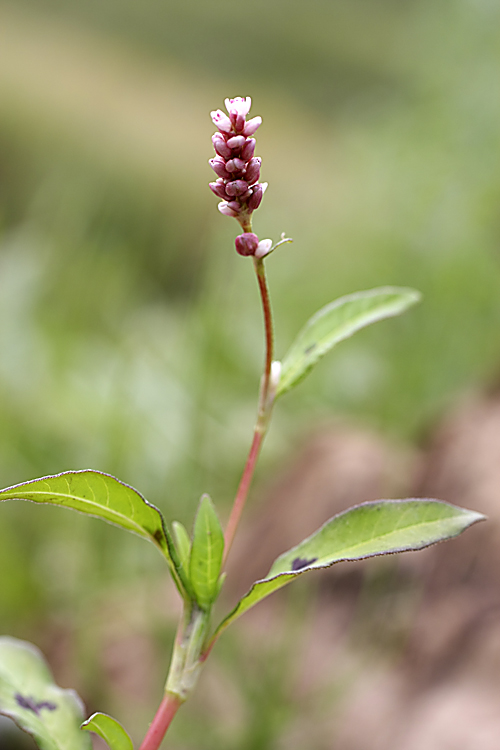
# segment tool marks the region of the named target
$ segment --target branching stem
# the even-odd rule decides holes
[[[274,399],[274,390],[272,380],[272,367],[274,347],[273,325],[270,300],[263,259],[253,258],[262,303],[265,334],[265,364],[260,386],[258,412],[251,446],[237,491],[225,534],[225,542],[224,563],[227,559],[246,500],[263,440],[267,430]],[[206,618],[204,621],[200,610],[197,616],[201,625],[191,633],[183,616],[180,623],[166,692],[139,750],[158,750],[165,734],[174,716],[187,695],[182,692],[172,692],[171,684],[176,686],[180,677],[190,677],[193,671],[193,686],[196,679],[193,669],[202,666],[215,642],[213,639],[203,651],[203,643],[206,636]],[[189,649],[193,645],[193,658],[189,660]],[[181,668],[177,676],[176,663],[181,663]],[[190,691],[192,685],[187,685],[186,693]],[[191,626],[196,619],[191,615]]]

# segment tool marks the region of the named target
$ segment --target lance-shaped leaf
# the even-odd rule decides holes
[[[132,742],[128,734],[118,721],[106,714],[98,712],[95,713],[81,725],[81,729],[94,732],[104,739],[111,750],[134,750]]]
[[[471,525],[485,518],[482,514],[457,507],[441,501],[429,499],[409,499],[405,500],[385,500],[363,503],[333,517],[312,535],[293,548],[276,559],[265,579],[257,581],[220,625],[215,633],[214,639],[232,622],[264,598],[305,572],[320,568],[326,568],[338,562],[357,560],[380,555],[421,549],[440,541],[456,536]]]
[[[73,690],[62,689],[55,684],[49,669],[42,655],[36,647],[29,643],[8,637],[0,637],[0,713],[13,719],[18,726],[32,736],[41,750],[91,750],[91,738],[80,731],[80,726],[84,713],[81,701]]]
[[[322,357],[339,342],[349,337],[359,330],[377,321],[398,315],[417,302],[421,297],[417,291],[407,288],[384,287],[355,293],[340,298],[320,309],[306,324],[283,359],[280,379],[275,396],[281,395],[299,383]]]
[[[172,539],[164,524],[161,512],[133,488],[110,475],[92,470],[81,470],[49,476],[19,484],[0,491],[0,501],[17,499],[66,507],[91,516],[98,517],[147,539],[153,542],[163,553],[168,563],[175,582],[180,591],[189,589]]]
[[[193,537],[190,561],[190,579],[197,601],[202,609],[208,609],[215,599],[218,593],[218,581],[222,563],[224,547],[224,537],[222,529],[212,502],[209,496],[205,494],[201,498],[194,524]]]

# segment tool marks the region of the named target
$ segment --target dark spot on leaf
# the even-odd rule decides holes
[[[313,563],[318,559],[317,557],[309,559],[305,559],[298,557],[293,560],[292,565],[292,571],[298,571],[304,568]]]
[[[159,529],[157,529],[154,533],[153,535],[155,539],[159,544],[163,544],[163,542],[164,540],[162,531]]]
[[[57,709],[57,705],[51,702],[47,701],[36,702],[34,698],[30,696],[22,696],[21,694],[17,693],[15,697],[17,703],[20,707],[33,712],[38,716],[40,714],[40,710],[45,708],[46,709],[52,711]]]
[[[305,349],[304,354],[307,355],[313,351],[316,347],[316,342],[312,344]]]

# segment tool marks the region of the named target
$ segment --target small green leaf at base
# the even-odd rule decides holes
[[[111,750],[134,750],[132,742],[128,734],[118,721],[106,714],[98,712],[95,713],[81,725],[81,729],[94,732],[106,741]]]
[[[82,470],[65,472],[16,485],[0,491],[0,500],[23,500],[66,507],[85,514],[100,518],[149,540],[159,548],[166,558],[175,581],[180,590],[185,589],[185,585],[181,580],[181,566],[173,542],[166,528],[160,511],[133,488],[110,475],[93,470]]]
[[[348,295],[338,299],[322,308],[310,319],[299,333],[283,360],[280,378],[275,397],[282,395],[300,382],[323,356],[339,342],[349,337],[359,330],[375,322],[400,314],[421,299],[419,292],[408,288],[383,287]]]
[[[213,504],[208,495],[202,495],[195,520],[190,561],[190,581],[200,607],[205,610],[209,608],[218,594],[218,581],[222,563],[224,548],[224,535]]]
[[[0,638],[0,713],[14,720],[19,727],[31,735],[41,750],[91,750],[91,739],[79,730],[84,715],[82,703],[74,691],[63,689],[57,686],[42,655],[36,647],[29,643],[5,636]]]
[[[418,550],[456,536],[473,524],[486,518],[482,514],[460,508],[441,501],[429,499],[408,499],[404,500],[384,500],[365,503],[334,516],[312,535],[293,548],[276,559],[265,579],[256,582],[249,591],[219,626],[214,636],[215,639],[227,626],[260,601],[298,576],[310,570],[329,567],[337,562],[358,560],[379,555]]]
[[[187,575],[189,575],[189,563],[191,551],[191,541],[188,533],[184,526],[180,522],[174,521],[172,525],[176,546],[181,563]]]

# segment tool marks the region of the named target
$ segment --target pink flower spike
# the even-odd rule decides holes
[[[264,239],[259,242],[257,247],[254,253],[255,257],[259,258],[263,258],[265,256],[269,253],[271,249],[273,244],[271,239]]]
[[[232,218],[234,218],[237,216],[237,212],[230,208],[227,202],[225,201],[221,201],[218,205],[218,209],[223,215],[228,216]]]
[[[225,98],[225,105],[227,110],[230,115],[241,115],[244,117],[247,115],[251,107],[251,97],[237,97],[233,99]]]
[[[223,132],[228,133],[232,132],[232,124],[230,119],[221,110],[211,111],[211,117],[213,122],[218,129]]]
[[[262,118],[259,116],[257,116],[248,121],[243,129],[243,135],[248,136],[246,137],[253,135],[262,123]]]

